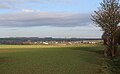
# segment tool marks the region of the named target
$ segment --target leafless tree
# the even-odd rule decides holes
[[[117,42],[117,37],[116,37],[118,33],[117,32],[118,27],[117,29],[119,22],[120,24],[120,7],[119,0],[102,0],[104,1],[100,3],[101,7],[97,9],[99,10],[97,12],[96,10],[92,16],[92,19],[96,24],[97,25],[100,27],[101,27],[105,34],[106,44],[105,46],[107,47],[104,49],[104,55],[106,56],[115,57],[117,54],[117,45],[118,47]]]

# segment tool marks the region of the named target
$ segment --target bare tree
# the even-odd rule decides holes
[[[119,22],[120,24],[120,7],[119,0],[104,0],[102,1],[104,2],[100,3],[101,7],[97,9],[99,10],[94,12],[95,14],[92,15],[92,20],[100,27],[101,27],[104,32],[105,36],[106,34],[105,38],[106,40],[106,45],[105,45],[106,47],[104,51],[104,55],[107,56],[115,57],[117,54],[117,45],[118,47],[117,42],[117,36],[116,38],[117,34],[117,31],[118,27],[117,29]]]

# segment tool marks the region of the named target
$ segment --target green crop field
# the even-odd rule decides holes
[[[103,47],[102,46],[94,45],[90,45],[72,46],[49,46],[31,45],[1,45],[0,48],[0,74],[110,74],[110,72],[111,72],[106,59],[102,56],[102,51]],[[117,66],[115,65],[114,65],[113,68]]]

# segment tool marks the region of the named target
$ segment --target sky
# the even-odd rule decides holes
[[[102,34],[102,33],[101,29],[94,24],[90,19],[92,14],[93,14],[94,10],[97,10],[97,7],[101,6],[98,4],[103,0],[0,0],[0,36],[1,38],[6,37],[41,37],[39,38],[45,37],[64,38],[100,38]]]

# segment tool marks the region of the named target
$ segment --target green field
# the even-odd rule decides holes
[[[90,45],[72,46],[48,46],[30,45],[25,45],[21,46],[15,45],[1,45],[0,48],[0,74],[110,74],[110,72],[109,70],[113,67],[109,68],[108,65],[107,61],[102,55],[102,51],[103,47],[101,46],[94,45]],[[110,65],[113,62],[109,62]],[[116,63],[117,65],[119,64],[117,63]],[[115,64],[114,67],[116,67]]]

